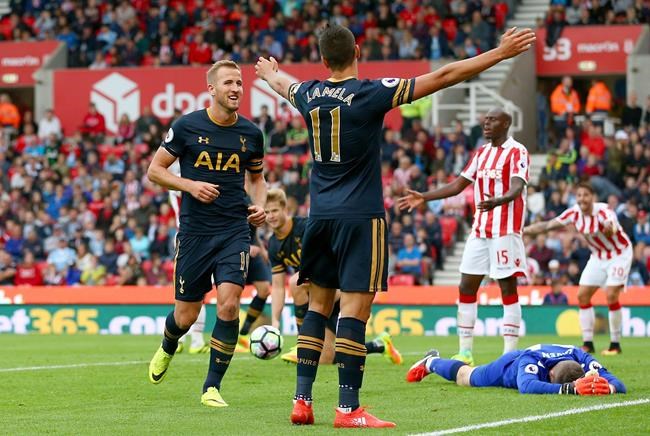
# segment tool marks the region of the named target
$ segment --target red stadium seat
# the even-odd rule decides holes
[[[458,222],[457,224],[456,218],[443,216],[439,218],[440,224],[442,229],[442,233],[443,245],[446,247],[450,247],[454,243],[455,239],[456,232],[458,227]]]
[[[453,18],[447,18],[442,21],[442,29],[445,33],[448,41],[452,42],[455,40],[457,33],[457,21]]]
[[[508,6],[506,2],[495,3],[494,9],[495,7],[495,25],[498,30],[503,29],[506,21],[508,10]]]
[[[175,266],[173,261],[168,260],[163,263],[163,269],[165,272],[169,281],[173,281],[174,267]]]
[[[390,277],[389,280],[389,285],[396,286],[411,286],[415,285],[415,279],[412,275],[404,274],[398,274]]]

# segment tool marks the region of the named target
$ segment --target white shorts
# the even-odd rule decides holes
[[[527,270],[525,249],[523,241],[520,235],[512,234],[492,239],[478,238],[472,234],[467,241],[464,250],[460,267],[460,273],[474,275],[487,275],[493,279],[501,279],[510,277],[514,275],[521,275],[525,276]]]
[[[633,260],[633,250],[629,246],[622,254],[606,260],[600,259],[593,255],[589,258],[588,262],[580,277],[579,285],[590,286],[604,287],[626,285]]]

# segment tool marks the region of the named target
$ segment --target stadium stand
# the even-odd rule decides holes
[[[0,96],[0,186],[0,284],[169,284],[173,270],[174,215],[168,204],[167,193],[146,179],[147,164],[168,128],[147,111],[138,120],[121,119],[118,137],[106,137],[103,118],[92,107],[79,117],[79,130],[63,137],[55,112],[35,121],[30,111],[20,112],[7,93]],[[313,1],[295,2],[260,1],[244,4],[226,1],[133,1],[109,2],[90,0],[86,2],[44,0],[40,2],[13,1],[12,12],[0,19],[0,37],[8,40],[59,39],[68,45],[70,67],[104,68],[113,66],[207,64],[226,57],[244,63],[271,53],[285,62],[319,61],[314,30],[329,20],[349,26],[356,35],[364,60],[468,57],[492,47],[509,9],[505,3],[462,1],[331,2],[328,9]],[[614,135],[605,135],[599,125],[591,120],[566,122],[558,128],[538,185],[529,187],[529,220],[549,219],[575,203],[574,186],[577,181],[590,177],[603,201],[609,202],[635,244],[635,261],[629,282],[647,285],[650,262],[650,188],[650,98],[642,108],[631,94],[626,102],[612,101],[611,112],[625,114]],[[430,283],[456,241],[466,234],[474,208],[471,190],[455,198],[433,202],[411,214],[400,212],[394,202],[407,188],[423,190],[448,182],[465,164],[481,140],[480,128],[473,126],[471,136],[464,135],[462,126],[447,135],[437,126],[427,130],[415,121],[400,131],[387,130],[382,144],[385,203],[390,222],[391,284]],[[310,210],[307,183],[311,160],[305,148],[305,131],[299,119],[264,117],[254,120],[267,134],[266,178],[270,186],[286,189],[291,213],[304,216]],[[641,1],[621,10],[622,2],[607,3],[610,9],[593,11],[588,2],[575,1],[570,4],[551,3],[548,26],[558,10],[569,25],[589,15],[588,23],[648,22],[648,8]],[[571,232],[551,233],[543,243],[559,263],[559,272],[574,283],[588,256],[587,247]],[[531,253],[532,283],[550,283],[553,273]],[[421,264],[413,269],[399,261],[401,251],[407,258],[416,249]],[[588,103],[586,94],[577,96],[583,109]]]

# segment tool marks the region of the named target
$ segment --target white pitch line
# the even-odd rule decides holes
[[[121,362],[107,362],[85,363],[74,364],[60,365],[38,366],[25,367],[5,368],[0,368],[0,372],[13,372],[30,371],[47,370],[60,369],[83,368],[90,367],[113,366],[119,366],[140,364],[149,363],[146,361],[123,361]]]
[[[121,366],[143,364],[149,363],[149,361],[123,361],[119,362],[105,362],[87,363],[54,365],[36,366],[24,367],[4,368],[0,368],[0,373],[47,370],[66,369],[83,368],[92,367],[115,366]],[[248,360],[254,358],[251,356],[238,356],[236,360]],[[421,355],[421,352],[407,352],[402,355]]]
[[[461,427],[427,433],[418,434],[413,436],[435,436],[466,432],[488,428],[492,428],[504,426],[512,424],[538,421],[555,418],[584,413],[622,407],[627,407],[650,403],[650,398],[627,401],[616,403],[611,403],[573,409],[541,415],[534,415],[520,418],[516,418]]]

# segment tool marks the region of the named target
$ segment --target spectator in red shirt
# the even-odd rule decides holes
[[[603,159],[605,154],[606,146],[605,142],[602,136],[602,129],[600,126],[590,125],[588,137],[584,139],[583,144],[588,148],[590,153],[594,154],[599,159]]]
[[[189,52],[189,56],[188,60],[190,64],[195,65],[208,64],[212,62],[212,51],[209,43],[205,42],[202,33],[198,32],[194,37],[194,40],[190,46]]]
[[[97,111],[97,109],[94,103],[90,103],[88,113],[84,117],[82,125],[80,129],[82,133],[95,138],[100,139],[106,133],[105,120],[103,115]]]
[[[43,285],[43,277],[40,268],[36,265],[33,253],[25,250],[23,262],[17,266],[14,281],[16,286],[22,285],[39,286]]]

